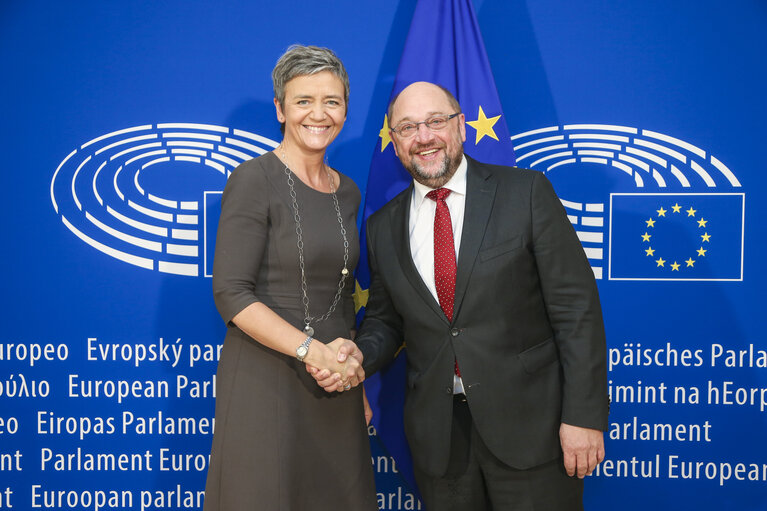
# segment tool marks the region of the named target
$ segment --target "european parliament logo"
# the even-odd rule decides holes
[[[624,281],[743,281],[745,195],[735,174],[718,159],[697,146],[658,132],[623,126],[592,124],[574,124],[542,128],[512,136],[519,166],[543,171],[551,178],[581,242],[597,279]],[[575,201],[573,195],[583,195]]]
[[[220,213],[220,199],[226,180],[236,166],[276,147],[277,142],[250,132],[215,125],[186,123],[166,123],[137,126],[109,133],[92,139],[71,152],[58,166],[51,181],[50,194],[54,209],[68,229],[83,242],[110,257],[144,269],[185,276],[211,276],[215,234]]]

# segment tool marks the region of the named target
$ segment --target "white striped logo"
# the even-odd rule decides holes
[[[207,124],[165,123],[127,128],[97,137],[74,150],[60,163],[51,180],[50,193],[54,209],[66,227],[85,243],[105,254],[124,262],[150,270],[185,276],[210,276],[211,251],[206,248],[213,245],[210,239],[215,233],[215,227],[208,217],[208,204],[217,205],[227,178],[236,166],[277,146],[277,142],[250,132]]]

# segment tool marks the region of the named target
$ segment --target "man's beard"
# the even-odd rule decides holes
[[[411,175],[417,182],[434,189],[442,187],[452,178],[461,162],[463,154],[460,150],[454,157],[450,157],[447,153],[443,158],[441,164],[436,173],[427,173],[423,168],[413,161],[406,168]]]

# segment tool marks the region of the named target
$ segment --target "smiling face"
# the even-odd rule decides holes
[[[462,159],[463,151],[462,145],[465,140],[465,116],[461,114],[448,121],[447,127],[434,133],[423,124],[419,124],[416,134],[407,138],[400,137],[396,132],[392,132],[392,139],[396,153],[403,165],[416,181],[432,188],[439,188],[449,181],[457,169]],[[448,115],[456,113],[456,109],[442,90],[432,84],[424,82],[417,82],[410,85],[401,92],[394,103],[391,114],[390,125],[396,128],[405,122],[421,122],[437,115]]]
[[[284,139],[289,147],[294,147],[307,154],[324,151],[340,132],[346,119],[346,105],[344,99],[344,86],[341,80],[330,71],[323,71],[315,74],[298,76],[292,79],[285,84],[285,97],[283,106],[274,99],[278,121],[285,124]]]

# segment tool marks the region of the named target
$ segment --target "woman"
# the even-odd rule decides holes
[[[353,181],[325,164],[325,152],[345,123],[349,90],[345,67],[331,50],[308,46],[293,46],[279,59],[273,71],[276,112],[284,138],[275,150],[240,165],[232,174],[224,190],[213,272],[215,303],[228,327],[217,375],[216,425],[206,489],[205,510],[377,510],[368,439],[365,423],[359,362],[353,357],[338,363],[336,349],[354,326],[352,270],[359,256],[356,217],[361,195]],[[306,371],[304,363],[340,376],[340,393],[326,393]]]

